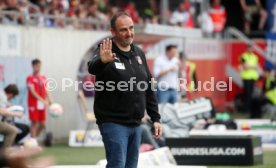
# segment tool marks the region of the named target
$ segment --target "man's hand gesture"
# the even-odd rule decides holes
[[[108,39],[104,39],[102,44],[100,44],[100,58],[103,63],[107,63],[111,62],[116,58],[116,54],[114,53],[112,53],[112,40],[111,40],[107,38]]]

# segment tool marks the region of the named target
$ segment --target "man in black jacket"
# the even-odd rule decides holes
[[[162,135],[162,129],[160,123],[160,116],[158,112],[158,107],[156,95],[151,86],[151,75],[146,60],[145,55],[141,49],[132,44],[134,36],[134,27],[133,22],[129,15],[123,12],[119,12],[113,16],[110,23],[111,25],[112,40],[106,39],[99,45],[98,49],[94,52],[92,60],[88,63],[89,69],[89,73],[96,75],[94,111],[103,140],[105,147],[108,168],[136,168],[137,166],[141,136],[141,130],[140,125],[146,109],[153,123],[154,136],[158,138]]]

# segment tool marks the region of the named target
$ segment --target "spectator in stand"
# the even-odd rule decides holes
[[[88,18],[97,19],[104,22],[112,16],[112,15],[120,10],[126,11],[131,17],[135,23],[145,24],[146,23],[159,24],[159,5],[157,0],[149,0],[146,2],[140,3],[143,5],[138,6],[139,8],[136,7],[137,3],[136,1],[129,1],[125,3],[125,1],[121,0],[112,1],[108,0],[0,0],[0,9],[11,11],[20,11],[25,14],[26,18],[29,23],[37,24],[39,26],[54,27],[73,28],[90,29],[99,26],[94,26],[89,23],[82,21]],[[184,0],[184,2],[180,4],[178,10],[174,12],[170,22],[173,25],[178,25],[191,28],[194,27],[194,23],[193,18],[194,12],[192,12],[191,4],[188,0]],[[17,18],[13,16],[6,17],[3,20],[0,15],[0,20],[5,21],[4,23],[9,24],[22,24],[24,20],[22,16]],[[38,18],[29,16],[28,13],[39,13],[41,14]],[[74,18],[82,20],[80,21],[68,20],[61,19],[61,17]],[[51,15],[56,18],[50,18],[44,15]],[[7,8],[3,1],[9,4]],[[28,4],[32,2],[32,5]],[[16,7],[9,7],[14,6]]]
[[[85,19],[87,15],[87,10],[85,9],[87,9],[85,5],[85,4],[80,3],[81,4],[77,5],[77,7],[76,14],[77,18],[81,19]]]
[[[41,15],[37,18],[38,20],[37,25],[40,27],[45,27],[47,25],[47,21],[49,20],[45,19],[45,15],[48,14],[47,11],[48,13],[47,9],[48,5],[47,7],[48,4],[46,0],[39,0],[36,2],[31,2],[39,8],[39,11],[35,11]]]
[[[65,14],[69,9],[70,5],[69,0],[60,0],[60,2],[63,8]]]
[[[62,1],[58,0],[52,0],[47,10],[47,13],[56,17],[60,17],[65,16],[65,12],[64,8],[62,4]],[[47,27],[64,27],[64,21],[62,19],[56,18],[52,18],[47,20]]]
[[[2,0],[0,2],[0,9],[1,11],[4,7],[5,9],[5,2]]]
[[[89,4],[89,3],[84,1],[80,1],[79,1],[77,6],[76,4],[76,9],[75,14],[76,18],[77,18],[81,20],[81,23],[80,21],[78,26],[77,24],[77,28],[85,29],[89,29],[92,27],[90,26],[86,23],[82,21],[85,19],[87,19],[87,7]]]
[[[47,1],[45,0],[39,0],[35,3],[33,4],[36,4],[41,10],[41,12],[44,12],[42,10],[44,10],[47,6]]]
[[[104,13],[106,13],[107,12],[108,0],[95,0],[96,4],[97,2],[98,10]]]
[[[67,12],[67,16],[70,17],[76,17],[76,12],[78,8],[77,8],[79,4],[79,1],[77,0],[71,0],[69,4],[69,8]]]
[[[160,12],[159,9],[160,11],[158,4],[156,0],[150,0],[148,1],[150,10],[152,10],[154,14],[158,14]]]
[[[208,12],[211,19],[213,23],[214,27],[214,28],[213,32],[216,33],[222,32],[225,26],[226,20],[226,13],[225,9],[221,4],[221,0],[211,0],[211,7]]]
[[[17,15],[18,16],[7,15],[3,17],[2,23],[5,24],[12,24],[14,25],[23,24],[23,16]],[[9,11],[20,12],[20,10],[18,6],[18,0],[7,0],[5,1],[6,3],[6,7],[5,7],[1,10],[5,11]]]
[[[107,16],[98,10],[98,4],[94,2],[91,2],[88,7],[87,9],[88,13],[87,14],[87,18],[96,19],[94,20],[103,21],[107,21]]]
[[[5,2],[2,0],[0,2],[0,11],[2,11],[5,7]],[[2,23],[2,15],[0,15],[0,20]]]
[[[259,15],[260,17],[258,25],[258,29],[261,30],[263,30],[264,27],[268,16],[267,12],[262,5],[260,0],[240,0],[240,3],[242,8],[244,12],[244,29],[245,33],[250,33],[251,28],[251,24],[253,21],[253,16],[255,15]]]
[[[77,19],[78,18],[77,14],[79,7],[78,9],[79,5],[79,1],[77,0],[71,0],[69,4],[69,8],[66,14],[66,16],[73,19]],[[78,29],[80,28],[80,24],[75,20],[71,20],[67,22],[66,27],[68,29]]]
[[[2,10],[4,10],[19,11],[18,4],[19,3],[18,0],[5,0],[6,4],[6,7]]]
[[[116,6],[109,6],[108,11],[107,18],[108,16],[109,20],[111,19],[114,14],[119,12],[119,8]]]
[[[143,14],[143,18],[140,18],[139,23],[142,24],[150,23],[153,24],[158,24],[159,19],[157,15],[156,15],[152,9],[148,8],[146,8],[145,10],[144,8]]]
[[[170,19],[170,24],[175,25],[176,25],[187,28],[194,28],[194,24],[193,17],[192,13],[190,9],[191,9],[191,3],[187,0],[180,4],[177,10],[173,12],[173,13]]]
[[[129,14],[132,19],[134,23],[138,23],[139,19],[139,13],[138,13],[134,3],[132,2],[131,2],[127,3],[128,4],[122,6],[122,10]]]

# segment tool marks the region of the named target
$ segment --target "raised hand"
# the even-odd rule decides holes
[[[107,38],[108,39],[104,39],[102,44],[100,44],[100,58],[103,63],[107,63],[111,62],[116,58],[116,54],[114,53],[112,53],[112,42],[111,40]]]

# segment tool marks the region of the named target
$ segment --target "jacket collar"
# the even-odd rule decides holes
[[[112,40],[112,51],[114,51],[121,54],[122,55],[128,58],[130,57],[125,54],[125,53],[127,53],[119,49],[115,42]],[[134,45],[132,44],[129,46],[131,47],[130,51],[135,52]]]

